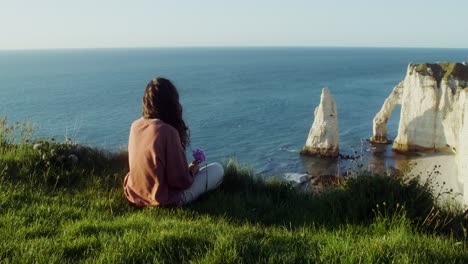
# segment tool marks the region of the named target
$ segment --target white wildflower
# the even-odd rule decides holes
[[[34,143],[33,149],[36,150],[42,150],[43,148],[43,144],[39,143],[35,144]]]

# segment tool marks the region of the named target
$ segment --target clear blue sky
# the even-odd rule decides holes
[[[0,0],[0,49],[86,48],[121,47],[221,46],[350,46],[373,47],[423,47],[468,48],[468,0],[291,0],[107,0]]]

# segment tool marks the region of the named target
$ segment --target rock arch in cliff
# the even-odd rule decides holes
[[[373,135],[370,139],[370,141],[376,143],[387,144],[391,143],[387,136],[387,123],[396,105],[401,104],[401,99],[403,91],[403,81],[401,81],[393,90],[389,97],[385,101],[380,111],[376,115],[373,121]]]
[[[464,185],[464,202],[468,205],[468,103],[468,63],[440,62],[434,63],[409,64],[405,79],[398,84],[384,103],[382,107],[373,120],[373,135],[370,141],[378,143],[391,143],[387,138],[387,122],[395,106],[401,104],[401,109],[398,130],[398,134],[393,143],[393,150],[401,152],[443,152],[455,154],[457,165],[458,182]]]
[[[463,125],[462,118],[466,110],[463,106],[468,90],[468,66],[460,63],[443,62],[433,63],[409,64],[405,79],[399,83],[385,101],[381,109],[374,118],[373,125],[373,135],[369,141],[379,143],[390,143],[387,137],[387,122],[396,105],[401,104],[401,112],[399,120],[398,134],[393,143],[393,150],[404,152],[413,151],[436,152],[440,151],[456,153],[458,148],[460,133]]]

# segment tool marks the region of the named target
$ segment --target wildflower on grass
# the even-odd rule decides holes
[[[42,150],[43,148],[43,144],[39,143],[35,144],[34,143],[33,149],[36,150]]]

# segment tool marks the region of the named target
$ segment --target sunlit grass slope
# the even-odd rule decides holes
[[[362,172],[360,176],[346,180],[318,196],[296,191],[290,184],[276,180],[264,181],[232,160],[225,163],[226,179],[220,189],[205,196],[191,206],[176,209],[162,208],[134,208],[127,203],[122,192],[122,182],[127,170],[126,153],[111,153],[77,145],[69,141],[32,140],[23,125],[8,125],[4,121],[0,128],[0,262],[26,262],[53,263],[76,262],[220,263],[466,263],[468,259],[467,221],[461,212],[438,207],[428,187],[397,177],[377,175]]]

